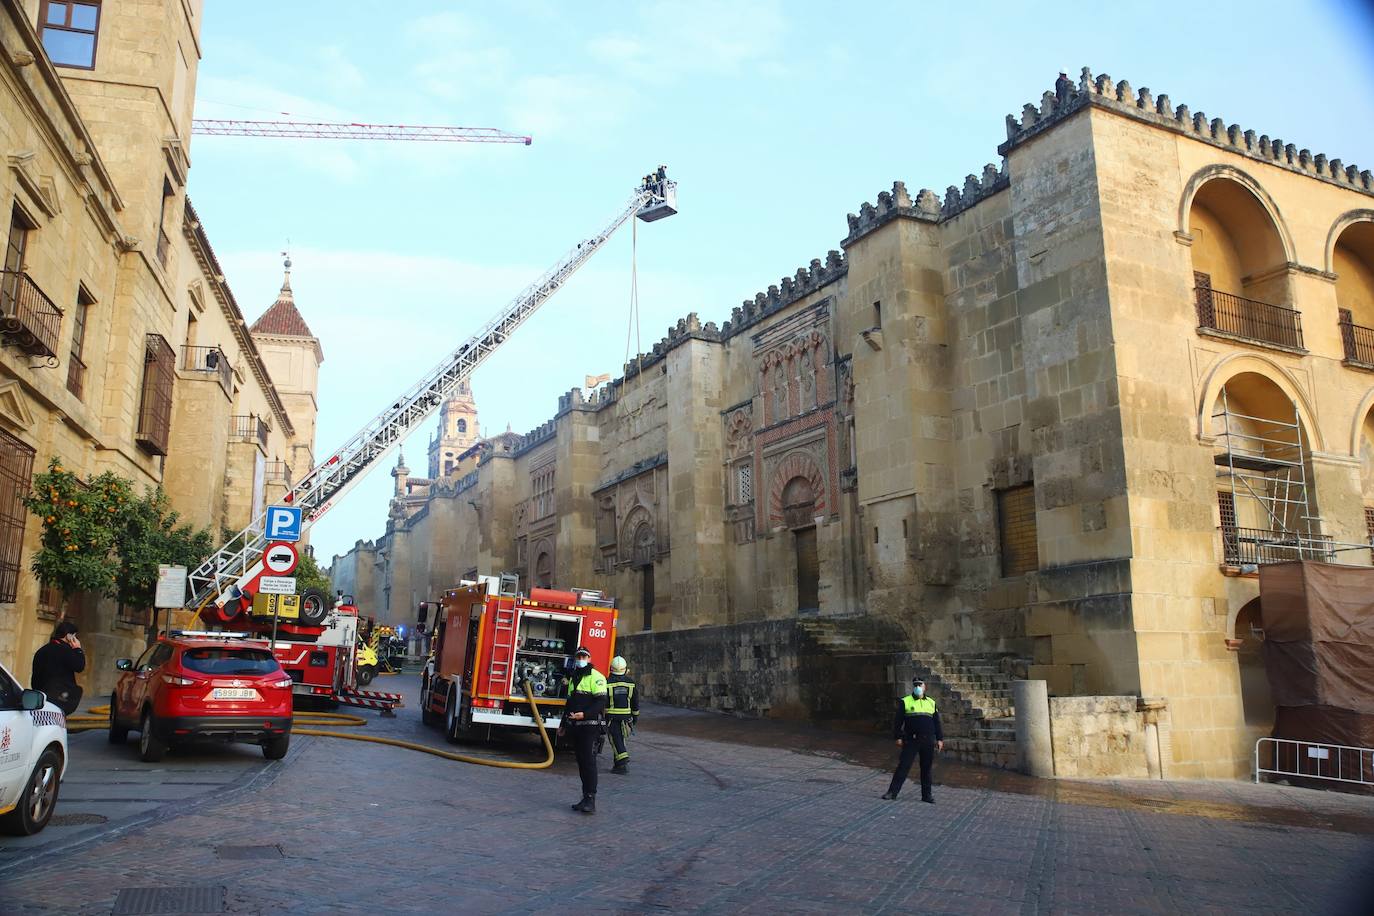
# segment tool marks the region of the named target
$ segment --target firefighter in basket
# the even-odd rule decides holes
[[[616,656],[610,663],[611,676],[607,680],[609,694],[608,715],[608,730],[614,753],[613,774],[624,775],[628,773],[628,738],[634,729],[639,715],[639,697],[636,684],[628,674],[628,664],[622,656]]]

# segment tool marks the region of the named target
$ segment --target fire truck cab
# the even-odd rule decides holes
[[[531,589],[528,595],[519,594],[512,575],[465,582],[443,594],[435,626],[431,654],[422,674],[421,712],[425,724],[442,724],[448,740],[491,735],[492,727],[535,728],[523,684],[528,680],[546,726],[556,728],[560,723],[573,656],[579,645],[589,649],[593,666],[605,673],[614,654],[617,612],[613,601],[592,590]]]

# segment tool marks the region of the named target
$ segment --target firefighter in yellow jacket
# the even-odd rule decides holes
[[[893,727],[894,738],[901,749],[899,761],[888,791],[881,798],[895,801],[904,784],[915,759],[919,754],[922,801],[934,804],[931,771],[935,749],[943,750],[943,735],[938,709],[934,700],[925,695],[925,685],[922,679],[916,677],[910,694],[903,697],[896,712]]]
[[[636,684],[628,675],[628,664],[622,656],[616,656],[610,663],[611,675],[608,679],[609,700],[608,704],[609,734],[614,750],[613,774],[624,775],[628,773],[628,737],[639,716],[639,697]]]

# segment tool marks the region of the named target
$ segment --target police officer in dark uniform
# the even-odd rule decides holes
[[[571,808],[586,814],[594,814],[598,780],[596,761],[598,739],[602,736],[608,695],[607,680],[590,664],[590,651],[580,646],[575,652],[575,666],[568,682],[568,696],[563,720],[572,732],[582,786],[583,798]]]
[[[943,750],[943,734],[938,710],[935,701],[925,695],[925,685],[923,679],[915,678],[911,693],[903,697],[896,712],[893,727],[894,738],[901,749],[901,754],[888,791],[881,797],[886,800],[895,800],[904,784],[915,759],[919,754],[922,801],[933,804],[931,771],[935,749]]]

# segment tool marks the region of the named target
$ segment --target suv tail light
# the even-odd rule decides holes
[[[191,686],[199,682],[198,681],[188,678],[178,676],[163,674],[161,679],[166,683],[175,686]]]
[[[294,681],[291,677],[287,677],[274,681],[268,682],[268,686],[275,688],[282,689],[292,688]]]

